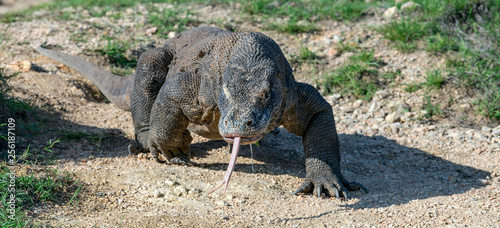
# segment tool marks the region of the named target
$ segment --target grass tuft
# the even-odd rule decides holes
[[[434,116],[439,116],[444,117],[443,112],[441,108],[441,105],[437,105],[433,103],[431,97],[426,95],[424,104],[422,106],[422,110],[425,111],[423,114],[422,118],[429,119],[430,119]]]
[[[0,163],[0,198],[1,202],[0,213],[0,227],[26,227],[35,225],[29,215],[31,208],[37,205],[49,202],[58,203],[63,203],[68,201],[72,202],[77,198],[78,190],[81,186],[76,185],[78,182],[73,179],[73,176],[68,173],[61,173],[56,170],[46,169],[41,172],[37,172],[37,177],[33,174],[25,175],[15,175],[5,164]],[[12,202],[15,206],[14,213],[9,210]],[[68,191],[72,197],[66,197]],[[12,201],[12,198],[16,199]]]
[[[364,51],[351,57],[350,58],[351,62],[349,65],[339,68],[333,72],[324,76],[321,87],[324,92],[325,93],[329,94],[334,92],[335,88],[339,88],[341,93],[348,93],[364,99],[371,99],[381,84],[383,78],[379,76],[378,69],[380,66],[380,61],[374,58],[373,51],[369,52]]]
[[[385,38],[395,42],[395,46],[400,50],[406,52],[415,50],[417,47],[416,41],[428,34],[429,26],[426,24],[406,17],[399,20],[395,20],[384,26],[379,29],[379,31]]]
[[[429,89],[440,89],[445,82],[445,78],[442,74],[441,71],[435,70],[427,72],[427,73],[425,77],[426,81],[422,84],[425,86]]]
[[[158,29],[157,35],[168,35],[169,32],[173,32],[178,33],[184,31],[190,25],[197,25],[199,22],[193,18],[193,14],[187,9],[174,7],[175,8],[166,8],[161,12],[154,12],[154,10],[148,15],[149,19],[149,24],[157,27]]]

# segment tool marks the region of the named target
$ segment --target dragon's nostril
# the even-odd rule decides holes
[[[224,122],[225,127],[226,126],[227,128],[228,123],[226,119]]]
[[[250,119],[247,123],[248,128],[249,127],[253,125],[253,121],[251,120]]]

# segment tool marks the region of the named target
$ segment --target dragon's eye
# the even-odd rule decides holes
[[[267,101],[270,97],[270,93],[268,89],[265,90],[260,93],[260,98],[265,101]]]

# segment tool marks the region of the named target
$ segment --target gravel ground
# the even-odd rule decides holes
[[[133,128],[130,113],[100,100],[95,88],[79,74],[36,53],[32,48],[42,43],[58,44],[64,52],[82,56],[109,69],[103,56],[89,56],[86,50],[101,46],[105,43],[104,34],[123,40],[135,40],[130,53],[137,55],[151,44],[158,46],[166,40],[150,34],[152,26],[147,25],[143,5],[123,11],[120,19],[85,17],[63,22],[46,10],[34,12],[38,19],[12,23],[10,30],[13,38],[0,55],[0,66],[12,71],[21,70],[19,75],[11,80],[15,96],[22,98],[36,98],[35,103],[48,120],[47,133],[34,138],[24,137],[20,140],[24,145],[41,146],[50,139],[56,139],[58,130],[78,131],[102,136],[101,142],[85,139],[61,142],[55,146],[56,169],[73,172],[84,185],[77,205],[52,203],[34,208],[28,213],[35,221],[52,226],[97,227],[110,226],[140,227],[167,226],[249,227],[258,226],[287,227],[394,227],[407,226],[430,227],[500,227],[500,127],[475,113],[468,97],[459,89],[447,85],[442,93],[423,91],[409,93],[403,89],[406,84],[423,81],[425,71],[442,67],[444,58],[419,51],[404,54],[397,51],[372,28],[388,22],[383,16],[383,10],[357,23],[323,21],[319,23],[321,30],[312,34],[289,35],[261,29],[262,24],[251,22],[228,6],[190,5],[200,25],[219,26],[206,20],[219,21],[239,30],[261,31],[276,40],[290,60],[297,54],[302,43],[321,56],[322,61],[316,64],[293,64],[296,80],[315,84],[321,74],[346,64],[352,52],[339,53],[335,48],[340,39],[347,42],[356,41],[360,47],[376,51],[375,56],[385,63],[381,71],[401,71],[394,84],[377,92],[371,101],[357,100],[349,96],[336,94],[325,97],[332,105],[342,146],[342,170],[348,179],[366,184],[371,193],[352,192],[349,200],[315,197],[311,195],[290,196],[305,175],[301,140],[283,129],[277,134],[269,134],[254,149],[253,159],[247,146],[243,147],[230,185],[225,196],[218,192],[207,196],[222,180],[229,159],[227,143],[220,141],[209,141],[193,134],[193,161],[204,165],[200,167],[166,166],[150,161],[147,155],[129,156],[126,148],[133,138]],[[428,120],[422,119],[423,93],[440,100],[446,114]],[[87,32],[87,42],[78,42],[70,37]],[[84,15],[81,10],[65,9],[69,11]],[[156,7],[170,7],[159,3]]]

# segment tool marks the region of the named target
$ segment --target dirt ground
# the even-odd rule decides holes
[[[332,105],[342,146],[342,171],[348,180],[360,182],[367,186],[370,192],[351,192],[349,200],[290,194],[301,184],[305,175],[304,158],[301,139],[282,129],[276,134],[268,134],[253,150],[251,155],[249,146],[243,146],[231,182],[225,195],[220,191],[208,195],[222,180],[229,160],[228,145],[223,141],[210,141],[193,134],[192,160],[203,165],[199,167],[162,165],[148,159],[147,155],[129,156],[127,148],[134,136],[130,112],[124,111],[107,102],[95,99],[96,89],[79,74],[37,53],[33,48],[44,42],[61,45],[63,52],[82,56],[109,69],[97,56],[82,55],[82,49],[103,45],[102,33],[110,33],[124,40],[132,34],[147,37],[144,27],[133,25],[142,18],[130,17],[118,25],[109,18],[86,18],[62,22],[43,10],[38,12],[40,19],[12,23],[10,30],[13,38],[0,56],[0,66],[14,71],[18,63],[28,60],[30,67],[11,80],[15,96],[35,100],[39,114],[44,117],[46,133],[32,137],[21,137],[21,143],[37,148],[60,136],[61,130],[82,132],[103,137],[100,141],[85,138],[78,140],[64,140],[53,148],[56,158],[53,168],[74,173],[83,185],[76,205],[51,203],[33,208],[28,214],[35,222],[58,227],[186,227],[398,227],[402,226],[431,227],[500,227],[500,128],[472,111],[467,111],[469,98],[450,88],[450,94],[455,94],[456,103],[449,105],[449,109],[458,112],[432,121],[421,121],[411,118],[419,115],[423,91],[413,93],[405,92],[400,85],[379,91],[371,101],[353,99],[347,96],[332,95],[325,97]],[[321,30],[315,33],[297,36],[262,30],[260,25],[246,21],[232,9],[224,6],[193,6],[196,17],[226,20],[240,30],[261,31],[276,40],[288,57],[297,53],[302,42],[323,58],[323,62],[313,67],[307,64],[293,65],[297,81],[314,83],[317,76],[346,62],[350,53],[333,54],[330,39],[336,35],[347,41],[362,37],[367,37],[358,45],[375,50],[375,55],[386,63],[384,70],[399,69],[403,73],[396,81],[407,83],[422,81],[424,70],[442,65],[445,59],[419,51],[407,54],[396,51],[387,40],[370,28],[387,22],[378,11],[371,17],[356,23],[326,21],[320,22]],[[85,43],[70,40],[71,35],[86,29],[92,42]],[[149,37],[150,41],[159,46],[166,38]],[[96,21],[112,29],[96,29],[92,26]],[[140,11],[140,4],[129,13]],[[217,26],[204,21],[204,25]],[[133,49],[140,50],[139,43]]]

